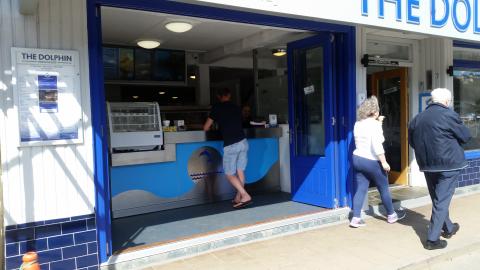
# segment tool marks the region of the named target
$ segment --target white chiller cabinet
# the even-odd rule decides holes
[[[107,102],[110,137],[110,153],[143,151],[156,150],[161,150],[163,143],[163,135],[161,121],[160,111],[158,103],[154,102]]]

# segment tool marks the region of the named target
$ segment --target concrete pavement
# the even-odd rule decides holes
[[[335,225],[230,248],[176,261],[171,263],[145,268],[145,270],[181,270],[204,269],[212,270],[259,269],[265,270],[296,269],[402,269],[406,270],[421,269],[433,269],[437,270],[456,269],[455,263],[462,265],[478,262],[477,258],[480,253],[480,235],[478,231],[480,222],[480,193],[460,197],[456,197],[452,202],[449,214],[454,222],[459,222],[461,227],[459,232],[448,241],[447,249],[430,251],[423,249],[431,209],[431,205],[424,206],[407,210],[407,217],[398,223],[394,224],[388,224],[383,217],[372,217],[366,219],[367,226],[355,229],[349,228],[347,222]]]

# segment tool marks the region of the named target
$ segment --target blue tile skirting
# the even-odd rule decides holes
[[[98,257],[96,233],[95,214],[66,218],[12,225],[5,227],[5,269],[10,270],[19,268],[22,262],[22,257],[25,252],[30,251],[36,251],[39,257],[39,261],[42,270],[69,270],[74,269],[89,270],[98,269]]]
[[[466,186],[478,184],[480,183],[480,159],[471,159],[469,160],[468,161],[468,167],[462,170],[460,177],[459,175],[458,183],[457,187],[461,187]]]

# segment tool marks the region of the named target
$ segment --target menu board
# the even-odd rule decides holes
[[[134,78],[134,50],[129,48],[120,48],[119,51],[119,79],[126,80],[130,80]]]
[[[151,63],[152,65],[151,56],[151,51],[144,49],[136,49],[135,52],[135,79],[138,80],[151,80]]]
[[[104,79],[110,81],[151,81],[178,84],[179,85],[185,84],[186,80],[186,51],[163,49],[155,49],[149,50],[140,48],[126,47],[115,47],[108,45],[103,48]]]
[[[186,77],[185,75],[186,73],[185,52],[181,51],[165,50],[157,50],[154,54],[154,79],[161,81],[175,81],[180,82],[185,81]]]
[[[27,146],[61,144],[83,143],[83,134],[80,92],[79,56],[77,51],[18,48],[11,48],[12,55],[13,77],[16,81],[13,87],[19,124],[20,146]]]
[[[103,55],[104,75],[105,79],[109,80],[112,79],[117,79],[118,77],[118,50],[115,48],[107,47],[103,47]]]

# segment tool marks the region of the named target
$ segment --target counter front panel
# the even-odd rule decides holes
[[[111,167],[112,208],[114,217],[119,217],[181,207],[228,199],[234,196],[235,192],[224,175],[222,163],[223,141],[201,141],[195,142],[176,143],[176,160],[172,162],[164,162],[134,165]],[[249,139],[248,164],[245,172],[246,176],[247,189],[252,192],[263,191],[279,191],[279,171],[278,138],[259,138],[257,139]]]

